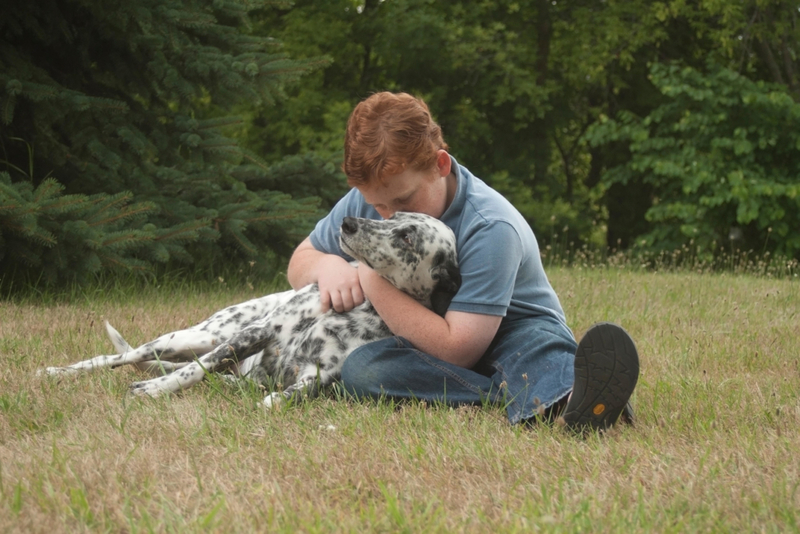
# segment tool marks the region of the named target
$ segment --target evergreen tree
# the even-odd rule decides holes
[[[110,268],[145,269],[157,263],[254,259],[263,260],[288,253],[319,215],[314,189],[296,184],[290,177],[316,167],[314,159],[296,159],[273,168],[256,154],[241,147],[232,136],[242,128],[242,118],[227,115],[245,105],[272,104],[283,95],[283,87],[323,63],[324,59],[291,60],[273,39],[248,32],[250,12],[286,3],[250,0],[135,0],[123,1],[69,0],[14,1],[0,7],[0,128],[0,247],[0,275],[7,280],[12,272],[45,276],[50,280],[78,277]],[[290,196],[297,189],[300,199]]]

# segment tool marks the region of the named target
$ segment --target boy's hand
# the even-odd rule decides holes
[[[365,299],[359,280],[358,271],[342,258],[335,256],[325,257],[318,279],[318,284],[320,291],[320,296],[323,312],[327,311],[332,308],[339,313],[346,312],[363,303]]]

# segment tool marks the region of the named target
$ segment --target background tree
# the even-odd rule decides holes
[[[648,91],[631,91],[642,98],[625,100],[642,104],[647,94],[658,95],[647,83],[644,67],[636,63],[643,47],[666,38],[667,30],[653,31],[660,23],[644,2],[605,5],[587,1],[565,5],[536,1],[431,2],[426,0],[394,0],[390,2],[358,2],[339,0],[323,3],[301,0],[290,10],[269,12],[262,23],[273,29],[294,57],[311,57],[328,52],[334,61],[329,67],[310,76],[302,86],[292,90],[294,112],[288,120],[275,108],[258,111],[260,128],[252,132],[250,148],[271,147],[275,156],[318,149],[338,159],[342,131],[351,106],[375,90],[405,90],[425,97],[441,124],[455,156],[512,200],[546,241],[554,229],[567,228],[572,239],[604,243],[603,225],[607,212],[594,190],[601,170],[602,150],[588,147],[581,136],[600,113],[607,113],[626,88],[648,86]]]
[[[289,120],[273,108],[258,112],[263,128],[253,132],[251,147],[270,146],[275,155],[321,149],[335,161],[348,110],[359,100],[377,90],[406,90],[425,97],[439,120],[456,157],[510,198],[529,220],[542,241],[565,229],[570,240],[626,247],[653,230],[656,221],[646,215],[656,199],[651,181],[633,177],[625,182],[601,179],[608,170],[623,165],[631,159],[631,141],[620,137],[605,143],[587,143],[586,132],[601,119],[622,113],[644,118],[669,99],[652,81],[649,64],[678,62],[704,73],[709,58],[749,79],[784,83],[770,90],[790,93],[795,74],[796,10],[790,3],[775,0],[732,3],[706,0],[700,2],[592,1],[569,2],[492,0],[473,2],[432,2],[425,0],[395,0],[382,2],[339,0],[323,3],[299,0],[292,10],[274,10],[260,22],[273,29],[295,57],[310,57],[328,52],[334,61],[293,91],[295,111]]]
[[[625,184],[638,180],[650,185],[654,200],[645,215],[653,225],[651,231],[641,238],[639,245],[650,250],[675,250],[688,241],[693,242],[699,253],[709,259],[721,249],[772,250],[789,257],[800,254],[800,182],[798,175],[800,168],[800,106],[780,87],[762,82],[753,82],[731,70],[711,65],[702,73],[693,68],[654,64],[651,78],[667,100],[642,120],[630,113],[621,113],[618,120],[608,120],[594,126],[588,137],[597,143],[624,140],[631,152],[630,160],[609,170],[603,179],[606,184]]]
[[[599,175],[606,175],[598,190],[607,198],[609,241],[628,245],[645,242],[650,249],[671,251],[678,247],[698,243],[702,254],[709,256],[711,244],[779,251],[799,258],[791,227],[783,236],[771,232],[788,222],[782,210],[793,205],[791,190],[800,180],[795,164],[798,147],[789,133],[776,131],[777,125],[787,126],[795,115],[790,101],[799,97],[796,89],[797,5],[780,0],[729,2],[705,1],[690,3],[678,1],[653,3],[649,10],[666,37],[657,41],[657,46],[637,63],[649,66],[637,77],[651,87],[643,105],[610,106],[596,118],[619,117],[619,122],[611,122],[590,133],[592,154],[598,154]],[[769,192],[756,187],[740,187],[724,179],[709,189],[699,185],[711,176],[721,177],[734,170],[758,182],[786,185]],[[716,144],[742,138],[761,141],[749,149],[723,150]],[[671,187],[662,169],[651,168],[651,156],[663,163],[669,160],[672,170],[683,169],[680,176],[673,175]],[[697,154],[688,168],[685,146],[697,143]],[[665,208],[676,209],[679,203],[692,213],[666,215]],[[677,136],[677,145],[654,148],[660,140],[669,144],[672,136]],[[697,164],[711,174],[699,180]],[[728,241],[729,235],[738,236],[735,243]],[[784,208],[771,209],[773,202]],[[740,121],[747,116],[750,126]],[[620,93],[630,98],[630,90]],[[764,145],[765,137],[773,140]],[[631,130],[641,127],[636,135]]]
[[[291,61],[273,38],[249,33],[249,16],[256,8],[286,7],[284,2],[233,0],[223,2],[142,0],[102,2],[89,0],[45,0],[41,2],[9,2],[0,7],[0,144],[3,174],[0,178],[0,269],[5,281],[14,273],[43,273],[53,280],[79,276],[109,268],[135,269],[173,261],[211,266],[244,258],[268,268],[276,252],[285,256],[319,214],[313,188],[301,188],[299,198],[292,198],[291,175],[309,162],[301,157],[274,167],[227,135],[240,128],[241,118],[225,115],[242,103],[273,105],[287,85],[325,62],[317,58]]]
[[[764,163],[795,160],[791,137],[777,133],[777,145],[756,143],[794,113],[782,94],[798,100],[796,5],[784,0],[608,1],[480,0],[473,2],[435,2],[431,0],[346,0],[279,2],[166,2],[102,3],[86,0],[49,0],[0,7],[0,113],[5,177],[0,180],[0,224],[6,252],[0,268],[25,261],[68,273],[69,255],[45,258],[42,251],[68,242],[76,257],[93,256],[78,272],[111,266],[146,267],[154,262],[249,259],[258,254],[262,265],[284,258],[322,212],[347,190],[340,168],[344,126],[353,105],[376,90],[404,90],[425,97],[441,124],[455,156],[506,196],[524,213],[545,246],[550,239],[626,247],[645,240],[655,247],[674,247],[698,240],[680,228],[689,220],[657,215],[669,203],[696,207],[710,219],[695,228],[712,242],[725,236],[724,225],[735,225],[750,240],[793,255],[790,199],[797,176],[790,165]],[[786,188],[765,194],[731,185],[684,190],[686,175],[670,181],[641,161],[647,155],[682,166],[688,156],[677,149],[654,148],[654,141],[671,137],[688,147],[692,140],[695,135],[705,163],[728,175],[737,169]],[[750,114],[755,108],[750,96],[760,103],[760,132],[745,131],[753,150],[721,152],[712,139],[740,139],[744,125],[732,116],[718,120],[709,113]],[[87,213],[70,207],[115,194],[126,215],[117,219],[94,215],[91,236],[84,232]],[[714,121],[710,132],[696,124],[678,136],[686,120],[679,107]],[[726,97],[693,99],[693,92],[726,82],[732,83]],[[728,211],[697,204],[724,192],[740,199],[727,202]],[[739,218],[739,205],[759,205],[756,219]],[[69,227],[76,237],[64,238],[60,229]],[[667,76],[659,65],[678,69]]]

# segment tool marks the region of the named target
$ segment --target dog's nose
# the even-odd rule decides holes
[[[358,228],[357,220],[352,217],[345,217],[342,222],[341,229],[342,233],[349,235],[355,234],[357,232]]]

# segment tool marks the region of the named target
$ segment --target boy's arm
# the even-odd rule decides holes
[[[407,339],[418,349],[444,361],[466,368],[472,368],[487,350],[498,330],[503,317],[455,311],[448,311],[444,317],[438,315],[395,287],[370,268],[360,264],[358,268],[361,285],[373,306],[393,333]]]
[[[308,237],[295,250],[290,260],[287,272],[287,277],[291,286],[295,289],[314,283],[319,284],[321,301],[323,312],[332,308],[338,312],[348,311],[364,302],[365,298],[358,277],[357,270],[353,267],[343,258],[337,255],[324,253],[315,249]]]

